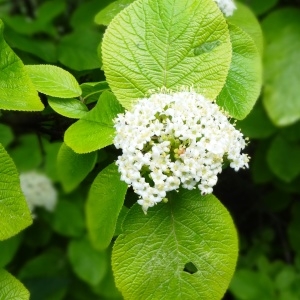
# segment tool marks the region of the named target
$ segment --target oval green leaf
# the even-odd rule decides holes
[[[97,47],[100,42],[102,38],[102,34],[95,30],[88,28],[80,28],[69,34],[64,36],[61,40],[58,46],[58,59],[61,63],[70,68],[78,71],[95,69],[100,68],[101,64],[97,52]]]
[[[108,83],[118,99],[124,107],[129,108],[140,98],[144,97],[151,91],[165,87],[169,89],[176,90],[184,86],[190,86],[208,98],[213,99],[218,95],[225,82],[231,59],[231,44],[227,24],[223,15],[213,1],[209,0],[137,0],[120,12],[110,23],[103,38],[102,49],[103,67]],[[195,55],[195,51],[204,44],[218,43],[218,46],[199,55]]]
[[[81,237],[85,230],[85,222],[83,213],[82,209],[82,205],[77,202],[74,202],[74,194],[71,201],[63,199],[57,203],[57,205],[55,209],[55,213],[53,217],[52,224],[53,229],[61,235],[69,237]],[[83,197],[80,194],[79,197]]]
[[[13,140],[14,139],[14,135],[12,130],[9,126],[2,124],[0,124],[0,143],[5,147],[10,144]]]
[[[78,83],[72,74],[65,70],[56,66],[50,65],[27,65],[26,69],[33,83],[38,91],[47,95],[60,98],[69,98],[76,97],[80,96],[82,92]]]
[[[0,65],[0,109],[8,110],[29,111],[41,111],[44,107],[41,101],[35,88],[26,72],[26,71],[22,62],[19,58],[11,49],[4,40],[3,35],[4,24],[0,19],[0,58],[1,56]]]
[[[204,300],[221,299],[228,286],[234,271],[238,254],[237,235],[233,222],[228,212],[218,200],[212,195],[202,197],[198,191],[181,190],[180,192],[171,194],[167,204],[160,204],[149,210],[147,215],[143,214],[141,207],[137,204],[132,207],[123,223],[124,233],[117,238],[113,250],[112,263],[117,286],[123,294],[124,298],[133,300],[142,299],[200,299]]]
[[[72,267],[77,276],[89,284],[93,286],[98,285],[105,275],[108,268],[108,254],[104,251],[99,251],[93,248],[89,240],[85,237],[81,238],[72,240],[71,241],[68,246],[68,256]]]
[[[249,34],[252,38],[258,49],[260,54],[264,53],[263,52],[263,49],[264,43],[262,30],[259,22],[251,10],[246,6],[238,2],[236,2],[237,9],[232,16],[228,17],[228,19],[229,23],[235,25],[239,27],[244,31]]]
[[[95,23],[99,24],[100,25],[108,26],[111,21],[117,14],[134,1],[135,0],[118,0],[111,3],[99,12],[95,17]]]
[[[237,119],[243,119],[249,114],[259,96],[262,82],[262,67],[261,58],[252,38],[248,34],[238,27],[233,25],[229,25],[230,34],[232,45],[232,59],[226,82],[221,92],[217,98],[217,103],[230,113],[231,116]]]
[[[2,300],[8,299],[29,300],[29,293],[22,283],[9,273],[3,269],[0,269],[0,299],[4,299]]]
[[[296,178],[300,173],[300,146],[294,143],[293,144],[279,135],[275,138],[274,138],[270,146],[269,150],[267,154],[267,161],[270,168],[275,175],[284,181],[289,182]]]
[[[20,187],[20,182],[18,173],[16,168],[12,160],[0,143],[0,213],[1,217],[0,222],[0,240],[6,239],[16,234],[28,226],[32,223],[30,212],[25,199]]]
[[[52,109],[61,115],[66,116],[64,117],[79,119],[85,115],[88,111],[88,110],[87,106],[83,103],[76,99],[66,99],[58,98],[48,97],[48,102]]]
[[[258,101],[248,116],[243,120],[236,123],[236,127],[239,128],[246,137],[257,139],[266,139],[277,131],[277,129],[271,122],[266,113],[261,101]]]
[[[266,43],[264,59],[264,80],[263,101],[268,114],[272,121],[279,126],[286,126],[291,124],[300,119],[300,87],[299,83],[300,73],[300,20],[300,10],[289,8],[291,9],[282,9],[269,14],[262,23],[263,30],[265,35]]]
[[[96,105],[96,106],[78,121],[69,127],[65,133],[64,142],[77,153],[88,153],[102,148],[112,144],[115,133],[114,124],[113,120],[117,115],[119,113],[123,112],[123,108],[112,93],[107,91],[103,92]]]
[[[95,152],[84,154],[80,154],[76,153],[70,148],[63,143],[58,153],[57,160],[57,170],[58,176],[66,193],[67,192],[70,192],[75,189],[90,172],[94,168],[96,161],[97,157],[97,153]]]
[[[127,189],[127,184],[120,180],[120,175],[117,167],[115,164],[111,164],[98,174],[91,187],[86,205],[86,209],[87,225],[90,238],[95,248],[101,250],[108,247],[113,237],[116,227],[117,219],[122,207]]]

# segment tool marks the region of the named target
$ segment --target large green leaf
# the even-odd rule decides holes
[[[68,246],[68,256],[71,263],[72,268],[79,278],[93,286],[98,285],[105,275],[108,268],[108,256],[107,252],[103,251],[99,251],[93,248],[89,240],[85,237],[79,239],[75,239],[70,242]]]
[[[123,112],[123,109],[112,93],[105,91],[100,97],[95,107],[78,121],[69,127],[65,133],[64,142],[77,153],[86,153],[91,152],[112,144],[115,132],[113,119],[118,115],[116,114]]]
[[[242,4],[237,2],[236,5],[237,5],[237,9],[232,16],[228,17],[228,19],[229,23],[235,25],[239,27],[251,36],[258,49],[260,54],[264,53],[263,52],[263,35],[261,27],[259,22],[251,10],[246,6]]]
[[[180,192],[171,194],[167,204],[160,204],[148,210],[148,214],[144,215],[139,204],[134,205],[129,212],[123,224],[124,233],[117,238],[113,251],[112,263],[117,286],[121,291],[125,299],[199,299],[204,300],[221,299],[227,288],[234,272],[238,251],[236,230],[228,212],[213,195],[202,197],[199,191],[194,191],[181,190]]]
[[[3,300],[17,299],[18,300],[29,300],[29,293],[22,283],[9,273],[3,269],[0,269],[0,299]]]
[[[91,187],[86,205],[86,209],[87,225],[90,237],[94,247],[101,250],[107,248],[111,241],[115,231],[118,216],[122,207],[127,189],[127,184],[121,181],[120,180],[120,176],[116,164],[111,164],[98,174]]]
[[[3,37],[3,32],[4,26],[2,21],[0,19],[0,58],[1,56],[0,65],[0,109],[14,110],[27,111],[38,111],[43,110],[44,107],[33,84],[27,74],[22,62],[6,43]]]
[[[96,162],[97,156],[96,152],[81,154],[76,153],[71,149],[64,144],[62,144],[57,157],[57,168],[58,176],[61,182],[63,187],[66,192],[70,192],[75,189],[94,167]]]
[[[31,216],[24,196],[21,191],[19,177],[17,170],[12,160],[0,143],[0,213],[1,217],[0,222],[0,240],[6,239],[16,234],[31,224],[32,222]]]
[[[282,137],[282,136],[278,135],[272,142],[269,149],[267,156],[267,161],[270,168],[274,174],[284,181],[289,182],[296,178],[300,173],[300,146],[294,143],[292,143]]]
[[[137,0],[120,12],[110,23],[103,39],[102,50],[103,68],[110,87],[124,107],[129,108],[134,102],[148,94],[149,90],[156,90],[164,87],[175,90],[183,86],[192,86],[200,93],[209,98],[214,99],[219,93],[225,82],[231,59],[231,44],[227,24],[223,15],[212,0]]]
[[[232,60],[226,82],[221,92],[217,98],[217,103],[228,111],[231,116],[237,119],[244,119],[253,107],[260,93],[262,81],[262,69],[261,58],[253,39],[244,31],[238,27],[233,25],[229,25],[230,35],[233,49]]]
[[[264,61],[264,82],[263,101],[269,116],[274,123],[279,126],[285,126],[293,123],[300,119],[300,87],[299,83],[300,73],[300,21],[300,10],[293,8],[286,8],[274,12],[268,15],[262,23],[263,30],[265,35],[266,43]]]
[[[76,97],[81,95],[81,91],[80,87],[78,83],[72,74],[63,69],[56,66],[50,65],[27,65],[26,69],[37,90],[40,92],[50,96],[62,98],[69,98]]]

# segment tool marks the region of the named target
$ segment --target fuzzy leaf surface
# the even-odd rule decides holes
[[[123,223],[124,232],[117,238],[113,250],[112,263],[117,286],[122,293],[125,299],[201,299],[206,300],[221,299],[227,288],[234,272],[238,251],[236,231],[232,220],[228,212],[218,200],[212,195],[202,197],[198,191],[182,190],[178,193],[171,193],[168,204],[160,204],[148,210],[148,214],[144,215],[140,205],[136,204],[129,211]],[[194,272],[189,272],[184,269],[191,265]]]
[[[184,86],[190,86],[208,98],[213,99],[219,94],[225,82],[231,59],[231,46],[228,28],[225,18],[214,2],[210,0],[137,0],[121,11],[110,23],[103,38],[102,53],[103,68],[107,81],[117,98],[125,108],[130,108],[139,98],[143,98],[151,90],[157,90],[163,87],[174,90]],[[198,54],[199,47],[207,50]],[[210,47],[213,43],[215,47]]]

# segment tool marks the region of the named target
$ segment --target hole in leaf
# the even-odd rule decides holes
[[[210,52],[215,48],[221,44],[222,43],[218,40],[210,42],[203,43],[203,44],[199,46],[194,48],[194,55],[197,56],[205,53]]]
[[[191,262],[189,262],[185,264],[183,271],[188,273],[193,274],[197,272],[198,270],[196,266]]]

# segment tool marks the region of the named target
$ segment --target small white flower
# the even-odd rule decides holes
[[[134,190],[140,197],[138,201],[145,213],[148,208],[153,206],[162,200],[166,201],[166,193],[173,190],[177,190],[181,186],[187,189],[193,189],[198,188],[202,194],[212,193],[213,187],[217,182],[217,176],[222,170],[224,159],[229,160],[231,168],[238,169],[248,167],[249,156],[240,153],[246,145],[242,133],[235,129],[234,125],[229,122],[228,118],[217,104],[192,91],[188,92],[179,92],[171,94],[161,93],[154,94],[147,98],[138,101],[132,110],[119,115],[115,120],[116,135],[114,141],[115,146],[122,149],[123,153],[118,159],[116,163],[121,174],[121,180],[132,186]]]
[[[57,192],[53,185],[51,180],[45,175],[34,171],[25,172],[20,174],[20,181],[21,189],[26,199],[29,208],[32,213],[36,207],[44,207],[47,211],[53,212],[55,208],[57,201]]]
[[[223,12],[226,17],[231,16],[236,8],[236,7],[233,0],[214,0],[217,4],[222,12]]]

